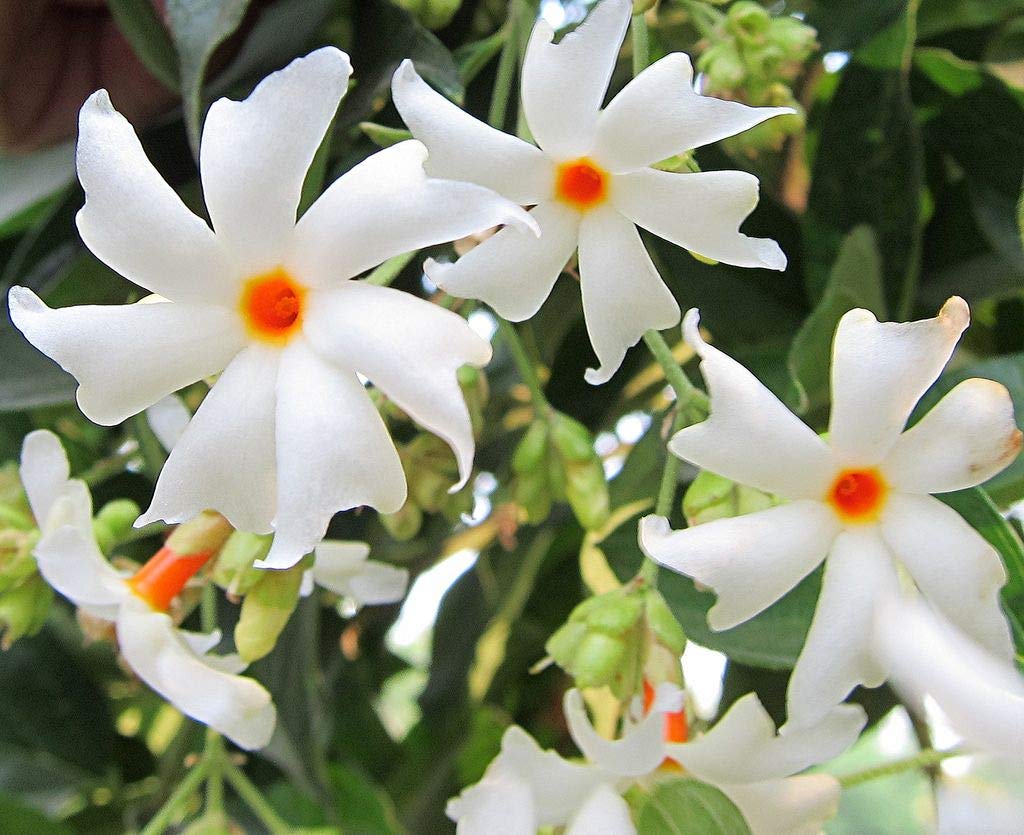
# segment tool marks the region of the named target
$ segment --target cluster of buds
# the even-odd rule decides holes
[[[412,13],[423,26],[434,30],[443,28],[449,24],[461,5],[462,0],[396,0],[396,4]]]
[[[592,435],[581,423],[561,413],[554,413],[549,417],[538,417],[530,426],[513,454],[512,467],[515,474],[514,492],[516,501],[524,511],[528,522],[537,524],[547,519],[554,501],[566,500],[580,524],[587,530],[599,528],[607,522],[610,513],[608,490],[602,462],[596,452]]]
[[[618,699],[625,701],[637,693],[652,665],[669,670],[678,667],[678,660],[685,646],[686,636],[659,591],[642,581],[634,581],[618,589],[589,598],[575,608],[566,623],[549,638],[545,648],[553,660],[574,678],[577,686],[582,688],[608,686]],[[667,680],[668,676],[657,676],[661,680]]]
[[[805,119],[803,110],[795,98],[790,84],[800,72],[804,63],[817,47],[815,30],[798,19],[788,15],[773,18],[763,6],[750,0],[741,0],[730,6],[714,30],[711,43],[697,61],[697,67],[705,76],[704,93],[738,100],[754,106],[782,106],[794,108],[796,113],[771,119],[730,140],[731,144],[750,152],[779,149],[786,137],[802,129]]]

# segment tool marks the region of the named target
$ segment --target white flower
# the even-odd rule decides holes
[[[619,740],[604,739],[591,725],[580,690],[569,690],[564,697],[564,710],[572,738],[586,759],[584,763],[566,761],[553,751],[545,751],[520,727],[510,727],[503,737],[501,752],[488,768],[482,780],[448,803],[447,815],[458,822],[458,835],[532,835],[539,827],[567,825],[567,832],[577,835],[600,832],[610,835],[633,835],[636,831],[622,793],[638,782],[643,786],[658,778],[667,758],[691,776],[719,788],[740,810],[755,835],[813,835],[837,809],[840,784],[829,775],[790,776],[842,753],[857,737],[867,718],[858,706],[836,706],[818,725],[776,737],[774,724],[754,693],[740,698],[709,732],[689,742],[672,742],[667,717],[682,715],[683,692],[668,683],[658,687],[647,715],[628,728]]]
[[[173,570],[175,565],[191,559],[162,551],[132,578],[123,576],[103,557],[92,532],[92,501],[85,483],[69,479],[69,463],[56,435],[40,429],[25,436],[20,472],[31,507],[43,534],[34,551],[40,573],[54,588],[91,615],[114,623],[122,657],[144,682],[182,712],[220,732],[243,748],[256,749],[268,744],[277,716],[269,693],[253,679],[237,675],[246,666],[236,655],[218,656],[207,654],[221,639],[218,631],[205,635],[177,629],[168,613],[146,598],[173,596],[192,575]],[[196,571],[206,562],[192,558]],[[165,574],[177,575],[172,581]]]
[[[393,78],[393,101],[414,135],[428,146],[430,173],[482,184],[532,209],[531,214],[542,230],[539,240],[517,228],[505,228],[450,266],[428,261],[425,268],[432,281],[453,295],[482,299],[508,320],[521,321],[537,312],[571,255],[578,249],[583,306],[587,327],[600,367],[588,370],[585,378],[594,385],[609,380],[628,350],[648,328],[664,329],[679,322],[679,308],[648,255],[636,225],[706,258],[742,266],[783,270],[787,260],[775,241],[747,237],[736,230],[758,202],[758,178],[744,172],[669,173],[649,167],[664,159],[738,133],[774,116],[792,112],[789,108],[756,108],[696,94],[688,55],[671,53],[636,76],[603,111],[601,107],[632,11],[632,0],[603,0],[580,27],[554,45],[552,27],[541,18],[535,26],[523,61],[521,99],[527,123],[540,148],[479,122],[428,87],[407,60]]]
[[[902,694],[920,708],[925,695],[933,699],[958,735],[980,751],[1020,758],[1024,757],[1024,679],[1012,663],[989,652],[920,600],[902,598],[879,607],[875,620],[874,651],[891,671],[892,681]]]
[[[717,592],[718,600],[707,616],[710,627],[722,631],[745,621],[777,601],[828,556],[820,596],[807,641],[794,669],[788,692],[789,725],[812,724],[859,683],[877,687],[888,675],[887,665],[870,650],[874,606],[899,592],[898,559],[930,602],[962,630],[1001,658],[1012,656],[1011,636],[997,596],[1007,576],[996,551],[953,510],[930,495],[980,484],[1012,462],[1022,443],[1007,390],[991,380],[969,379],[956,386],[919,423],[903,431],[914,405],[941,373],[970,319],[966,302],[954,296],[934,319],[903,323],[879,323],[867,310],[851,310],[839,322],[832,355],[832,407],[828,442],[814,433],[742,366],[700,338],[697,310],[688,312],[683,326],[686,339],[699,355],[711,398],[711,416],[704,422],[681,430],[669,443],[672,452],[695,465],[790,500],[772,509],[671,532],[666,519],[650,516],[641,521],[640,540],[644,552],[663,565],[690,576]]]
[[[305,572],[301,591],[305,597],[313,591],[314,584],[343,597],[358,609],[365,605],[380,605],[399,601],[404,596],[409,578],[408,570],[382,562],[368,559],[370,548],[368,544],[356,541],[325,540],[316,547],[314,553],[315,562],[312,568]]]
[[[403,292],[347,280],[393,256],[511,221],[534,223],[519,207],[476,185],[432,179],[424,174],[425,147],[411,140],[375,154],[342,176],[296,222],[296,212],[305,174],[343,95],[351,72],[347,55],[325,47],[267,77],[243,103],[222,99],[211,106],[203,132],[200,161],[204,195],[214,229],[190,212],[151,165],[128,122],[113,109],[105,90],[92,95],[81,111],[77,169],[87,198],[77,220],[82,239],[102,261],[163,299],[136,305],[49,309],[26,287],[10,290],[11,317],[27,338],[79,379],[78,401],[84,413],[99,424],[116,424],[196,380],[223,372],[173,451],[159,479],[152,505],[136,524],[185,521],[207,508],[219,509],[239,530],[276,534],[266,565],[288,567],[316,546],[334,512],[365,504],[395,512],[405,500],[406,483],[396,450],[357,373],[362,373],[405,411],[453,446],[464,483],[475,451],[470,421],[455,375],[461,364],[485,365],[492,350],[459,316]]]

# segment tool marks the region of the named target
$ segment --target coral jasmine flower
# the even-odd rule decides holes
[[[650,167],[656,162],[738,133],[776,115],[793,112],[787,108],[756,108],[696,94],[688,55],[671,53],[639,74],[602,111],[601,107],[631,14],[631,0],[603,0],[580,27],[554,45],[552,27],[542,18],[533,30],[523,62],[521,100],[528,126],[539,147],[490,127],[472,117],[429,88],[407,60],[393,78],[393,100],[411,130],[430,149],[428,168],[434,175],[480,183],[526,206],[542,230],[539,240],[517,228],[505,228],[450,266],[428,262],[425,268],[433,282],[455,296],[483,299],[508,320],[521,321],[537,312],[572,254],[578,249],[583,307],[588,332],[600,365],[585,375],[593,385],[607,381],[620,365],[626,351],[650,328],[664,329],[679,322],[679,308],[644,248],[637,226],[707,258],[741,266],[783,270],[787,260],[775,241],[747,237],[736,230],[758,202],[758,178],[744,172],[671,173]]]
[[[96,92],[82,108],[77,163],[87,202],[78,215],[78,229],[89,248],[112,268],[161,297],[156,303],[49,310],[28,288],[10,291],[11,317],[31,341],[79,379],[78,404],[97,423],[114,425],[185,385],[220,372],[220,377],[180,439],[160,476],[152,504],[137,525],[160,519],[177,523],[213,507],[242,530],[276,534],[266,565],[287,568],[314,548],[335,511],[367,504],[387,513],[400,509],[407,487],[397,452],[357,373],[361,373],[421,424],[452,445],[464,483],[475,451],[470,421],[455,375],[461,364],[484,365],[491,349],[459,316],[403,292],[348,280],[390,257],[511,221],[534,224],[519,207],[476,185],[432,179],[424,173],[425,148],[416,141],[401,142],[368,158],[337,180],[296,222],[296,213],[306,172],[345,91],[351,71],[347,55],[325,47],[269,76],[242,102],[219,100],[208,111],[199,162],[212,228],[189,211],[149,162],[129,123],[113,109],[105,91]]]
[[[565,760],[553,751],[543,751],[525,731],[515,726],[505,731],[501,751],[480,781],[449,802],[447,812],[458,824],[458,835],[472,835],[501,832],[505,835],[533,835],[539,827],[567,825],[567,835],[582,835],[598,831],[614,835],[633,835],[637,832],[622,794],[634,785],[644,786],[683,772],[719,788],[740,809],[754,835],[812,835],[837,811],[839,784],[831,775],[790,776],[841,753],[856,739],[866,720],[861,707],[836,706],[819,725],[781,737],[754,693],[740,698],[708,733],[687,742],[682,692],[672,684],[663,684],[648,696],[647,715],[627,727],[621,739],[609,741],[597,732],[589,721],[581,691],[574,689],[565,694],[564,709],[571,736],[586,759],[583,763]]]
[[[640,543],[646,553],[664,566],[690,576],[714,590],[719,599],[708,615],[709,626],[720,631],[746,621],[779,599],[827,557],[822,588],[807,641],[794,670],[788,690],[789,725],[814,723],[859,684],[877,686],[888,676],[888,665],[870,649],[875,606],[899,593],[898,563],[904,567],[925,597],[954,624],[1001,659],[1012,656],[1010,632],[997,597],[1007,575],[996,551],[953,510],[930,495],[978,485],[1008,465],[1022,445],[1009,394],[1000,383],[972,378],[956,386],[919,423],[903,431],[914,405],[942,372],[970,318],[967,303],[955,296],[944,305],[937,318],[907,323],[880,323],[865,309],[845,313],[835,335],[832,362],[832,410],[827,441],[815,434],[744,368],[701,338],[696,309],[686,315],[683,334],[700,356],[711,399],[711,416],[704,422],[681,430],[670,442],[671,452],[698,466],[790,500],[772,509],[672,532],[665,518],[649,516],[641,522]]]
[[[903,695],[920,709],[925,696],[931,697],[957,733],[971,746],[985,752],[1020,758],[1024,752],[1024,679],[1012,663],[987,651],[921,601],[901,599],[880,607],[875,620],[874,651],[890,669],[893,683]]]
[[[366,543],[354,541],[325,540],[316,547],[314,553],[315,563],[303,576],[302,595],[309,595],[317,585],[342,597],[356,609],[366,605],[377,605],[397,602],[404,596],[409,577],[408,571],[382,562],[368,559],[370,548]]]
[[[20,473],[29,501],[43,534],[34,552],[41,575],[58,591],[93,616],[114,623],[122,657],[145,683],[185,714],[217,730],[243,748],[256,749],[268,744],[277,716],[269,693],[253,679],[237,675],[246,666],[236,655],[220,656],[207,654],[220,640],[220,633],[198,634],[178,629],[167,611],[172,600],[212,555],[208,552],[182,556],[165,547],[134,575],[126,576],[114,569],[100,551],[92,531],[92,507],[90,493],[83,482],[69,479],[69,463],[57,437],[43,429],[29,434],[24,441]]]

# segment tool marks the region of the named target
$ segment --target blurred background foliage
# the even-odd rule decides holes
[[[420,433],[393,405],[381,401],[411,480],[411,502],[393,517],[358,511],[336,517],[329,535],[368,541],[374,557],[407,567],[418,580],[405,604],[350,612],[329,598],[302,599],[271,652],[251,669],[275,695],[281,725],[269,749],[246,760],[246,771],[289,825],[349,833],[448,832],[444,800],[480,777],[507,724],[520,723],[545,745],[573,754],[559,708],[568,677],[555,665],[531,673],[549,638],[584,597],[632,577],[640,561],[634,522],[652,506],[662,468],[668,401],[662,371],[639,346],[609,384],[594,388],[582,380],[592,360],[570,266],[538,317],[520,329],[558,418],[536,415],[500,335],[491,366],[462,380],[480,434],[476,478],[461,495],[446,496],[454,465],[444,445]],[[660,239],[644,236],[659,268],[683,307],[699,306],[709,333],[818,429],[827,421],[829,345],[841,313],[857,305],[894,320],[930,316],[954,292],[970,302],[974,322],[952,363],[920,410],[968,375],[1003,381],[1024,415],[1024,263],[1017,209],[1024,165],[1024,0],[811,0],[765,4],[663,0],[646,3],[653,57],[681,49],[693,55],[706,91],[756,104],[794,104],[800,112],[694,154],[701,169],[744,168],[761,177],[761,202],[744,231],[778,240],[790,259],[784,274],[705,264]],[[203,110],[217,96],[243,97],[262,76],[319,45],[334,44],[351,54],[356,78],[307,180],[307,201],[362,158],[405,135],[387,92],[392,71],[407,56],[433,85],[483,119],[488,114],[499,51],[528,30],[509,21],[543,15],[558,27],[575,25],[590,5],[578,0],[126,0],[0,4],[0,98],[8,103],[77,70],[60,48],[62,31],[78,31],[87,61],[99,58],[100,37],[120,39],[127,73],[148,73],[145,98],[133,114],[149,156],[195,211],[204,212],[193,157]],[[178,782],[203,734],[121,670],[109,642],[84,642],[72,610],[16,567],[25,546],[5,520],[0,540],[0,617],[7,629],[0,664],[0,829],[6,833],[118,832],[140,828]],[[31,122],[0,108],[0,292],[16,283],[35,288],[50,304],[123,303],[143,294],[95,259],[78,239],[72,218],[84,199],[72,172],[73,115],[64,136],[33,135]],[[14,462],[24,434],[40,426],[57,431],[100,506],[117,498],[147,504],[164,455],[143,416],[111,429],[90,425],[74,407],[73,382],[2,318],[0,322],[0,460]],[[780,717],[786,680],[808,626],[820,579],[814,574],[764,614],[728,633],[709,633],[703,616],[714,597],[663,571],[659,587],[691,640],[723,656],[690,650],[692,674],[706,685],[705,721],[751,689]],[[931,776],[907,775],[847,791],[833,833],[928,832],[937,799],[948,821],[977,801],[960,766]],[[985,486],[945,498],[998,547],[1012,577],[1003,598],[1024,648],[1024,555],[1017,525],[1004,511],[1024,497],[1023,458]],[[838,774],[935,740],[936,728],[913,726],[884,687],[856,695],[872,715],[872,731],[831,770]],[[685,468],[673,521],[701,521],[764,505],[772,498]],[[487,335],[496,325],[484,308],[443,297],[421,277],[422,258],[452,252],[442,247],[390,264],[396,286],[463,311]],[[159,547],[159,534],[114,532],[108,546],[122,558],[143,560]],[[0,500],[9,508],[20,502],[16,469],[0,470]],[[219,621],[229,636],[240,612],[234,596],[220,599]],[[17,55],[54,49],[58,58],[27,69]],[[618,90],[631,75],[628,41],[611,87]],[[241,805],[229,807],[243,832],[262,831]],[[184,394],[194,409],[206,388],[200,383]],[[678,361],[693,357],[671,332]]]

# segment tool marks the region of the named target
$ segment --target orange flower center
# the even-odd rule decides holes
[[[557,198],[579,210],[587,210],[604,201],[607,197],[609,174],[586,157],[558,165],[556,177],[556,194]]]
[[[688,725],[684,706],[680,711],[665,713],[664,738],[666,742],[675,743],[685,743],[688,739]],[[649,713],[655,697],[655,689],[645,677],[643,682],[644,698],[644,713]],[[658,768],[662,770],[682,771],[682,766],[673,759],[666,757]]]
[[[857,523],[874,521],[882,508],[888,488],[880,473],[876,469],[858,470],[852,469],[841,472],[828,492],[827,501],[844,521]]]
[[[240,302],[240,307],[250,334],[265,341],[278,342],[287,341],[301,324],[306,289],[293,279],[287,271],[280,267],[270,272],[252,278],[245,283]]]
[[[212,552],[202,552],[181,556],[167,546],[159,551],[137,572],[127,581],[134,593],[145,601],[153,608],[160,611],[166,611],[175,597],[179,594],[188,582],[206,563],[212,557]]]

